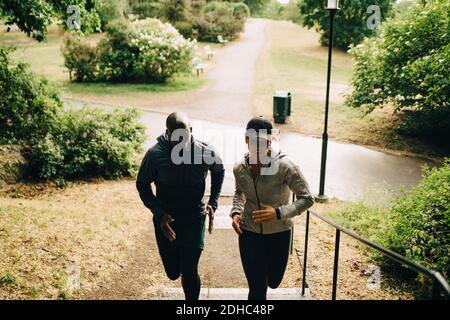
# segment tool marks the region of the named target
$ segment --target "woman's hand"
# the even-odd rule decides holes
[[[276,209],[268,205],[261,204],[261,210],[259,210],[253,211],[252,216],[253,220],[257,223],[268,222],[272,222],[277,220],[277,218]]]
[[[238,235],[241,235],[243,233],[240,227],[240,226],[239,222],[245,219],[244,218],[244,217],[239,214],[234,214],[232,218],[232,224],[233,228]]]

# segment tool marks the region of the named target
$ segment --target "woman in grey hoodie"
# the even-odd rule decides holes
[[[273,127],[271,122],[261,117],[250,119],[247,125],[245,138],[249,151],[240,162],[235,165],[233,171],[235,178],[236,186],[231,213],[233,228],[239,236],[239,246],[242,263],[249,287],[249,300],[265,300],[268,286],[272,288],[278,287],[282,280],[288,261],[292,227],[291,218],[302,213],[313,205],[314,199],[304,178],[297,165],[282,152],[272,150],[272,135]],[[296,201],[290,203],[292,191],[296,196]]]

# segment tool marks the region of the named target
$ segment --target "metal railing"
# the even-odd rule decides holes
[[[340,241],[341,232],[359,241],[372,248],[393,260],[432,279],[433,283],[431,298],[434,299],[440,299],[443,292],[446,298],[450,300],[450,286],[444,277],[438,271],[431,270],[400,255],[390,250],[380,246],[362,237],[351,230],[338,225],[332,221],[308,209],[306,216],[305,241],[303,268],[302,291],[302,295],[305,296],[306,282],[307,260],[309,235],[310,217],[312,215],[316,217],[335,228],[336,232],[335,237],[335,244],[332,291],[332,300],[336,300],[338,273]]]

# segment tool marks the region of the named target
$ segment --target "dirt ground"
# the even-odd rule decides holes
[[[14,281],[0,284],[0,299],[148,299],[158,296],[161,286],[181,287],[179,281],[169,281],[165,276],[154,238],[151,214],[141,204],[134,186],[134,181],[130,179],[114,181],[73,182],[63,190],[51,184],[23,184],[11,185],[0,193],[0,278],[12,274]],[[218,287],[247,287],[240,261],[236,236],[231,229],[214,230],[213,235],[206,235],[206,248],[202,255],[200,269],[203,286]],[[347,238],[342,238],[338,294],[338,299],[395,299],[408,297],[391,294],[381,290],[369,290],[364,270],[370,261],[364,250]],[[332,265],[334,248],[334,231],[314,218],[311,227],[307,281],[314,299],[328,299],[331,294]],[[281,287],[300,287],[302,273],[298,255],[294,253],[291,258]],[[302,259],[305,215],[296,218],[294,247]],[[230,198],[221,198],[220,204],[230,204]]]

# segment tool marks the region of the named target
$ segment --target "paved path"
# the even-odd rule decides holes
[[[355,200],[359,198],[369,196],[372,192],[379,196],[378,192],[393,193],[398,192],[402,186],[411,187],[419,181],[421,176],[421,166],[426,163],[424,160],[395,156],[376,151],[360,146],[330,141],[328,145],[328,154],[326,184],[326,192],[329,196],[333,196],[345,200]],[[233,164],[240,159],[246,150],[244,135],[245,131],[243,125],[227,124],[198,120],[193,119],[192,123],[193,127],[193,135],[197,138],[207,141],[216,147],[222,156],[226,167],[226,177],[223,192],[228,195],[234,193],[234,178],[232,172]],[[321,140],[295,133],[287,133],[281,132],[279,143],[274,143],[274,147],[278,147],[289,155],[298,164],[309,183],[313,192],[318,192],[318,187],[320,172]],[[142,118],[149,128],[149,139],[146,145],[151,146],[155,141],[155,137],[164,131],[164,122],[166,115],[151,113],[145,113]]]
[[[206,73],[208,83],[203,89],[188,96],[181,109],[189,112],[195,114],[197,119],[220,119],[221,121],[240,122],[244,122],[252,116],[252,110],[251,106],[253,95],[256,66],[259,55],[265,44],[265,31],[266,21],[258,19],[250,19],[245,28],[239,40],[228,44],[222,49],[218,51],[214,59],[216,63],[214,67]]]
[[[183,93],[184,98],[181,103],[177,97],[175,104],[168,104],[164,99],[160,101],[150,101],[148,106],[141,106],[143,110],[142,120],[148,128],[147,148],[156,142],[155,138],[164,131],[165,119],[168,113],[178,110],[187,112],[193,119],[194,137],[211,142],[223,156],[227,171],[223,192],[231,195],[234,191],[234,179],[232,175],[232,165],[247,151],[244,142],[244,125],[252,115],[251,103],[257,59],[265,43],[265,20],[250,19],[242,36],[238,41],[228,44],[225,48],[218,50],[210,69],[204,74],[208,79],[208,84],[198,91]],[[365,197],[376,197],[385,198],[399,191],[402,186],[409,187],[415,185],[421,177],[421,166],[426,162],[422,160],[390,155],[359,146],[329,141],[326,183],[326,194],[345,200],[353,200]],[[313,192],[317,193],[320,172],[321,140],[295,133],[281,132],[279,146],[299,164],[310,185]],[[81,102],[71,101],[72,106],[80,106]],[[385,192],[382,197],[369,193]]]
[[[422,159],[397,156],[387,154],[364,147],[355,145],[329,141],[326,180],[326,195],[345,200],[355,200],[363,198],[388,198],[397,193],[404,187],[409,188],[415,185],[420,180],[422,172],[421,168],[425,163],[433,167],[434,164]],[[226,170],[226,175],[223,190],[223,195],[232,195],[234,191],[234,178],[232,172],[233,164],[240,159],[246,151],[246,147],[244,139],[244,124],[231,124],[192,119],[193,135],[197,138],[211,143],[219,152],[223,158]],[[278,147],[290,156],[299,166],[310,185],[312,192],[317,193],[318,189],[320,172],[321,139],[288,132],[281,132],[279,142],[274,142],[274,148]],[[145,149],[156,143],[156,138],[164,132],[167,114],[161,113],[144,111],[140,120],[147,126],[147,133],[148,139],[145,144]],[[80,103],[68,103],[68,105],[77,106]]]

